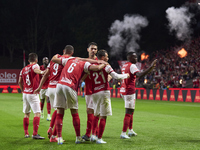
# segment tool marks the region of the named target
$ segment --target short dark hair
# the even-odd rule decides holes
[[[97,43],[93,42],[91,42],[88,44],[88,48],[92,45],[94,45],[98,47]]]
[[[99,50],[97,54],[97,58],[100,59],[104,56],[106,56],[104,55],[108,52],[106,50],[102,49],[100,50]]]
[[[72,54],[74,51],[74,47],[71,45],[66,45],[64,49],[66,54]]]
[[[37,58],[38,60],[38,55],[35,53],[30,53],[29,55],[29,59],[27,59],[31,62],[35,62],[36,60]]]
[[[48,59],[48,57],[44,57],[43,60],[44,61],[46,59]]]
[[[134,51],[131,51],[127,52],[126,56],[133,55],[135,53],[136,55],[136,52]]]

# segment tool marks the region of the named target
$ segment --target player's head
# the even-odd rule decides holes
[[[50,60],[46,57],[44,57],[42,61],[43,61],[43,64],[48,65],[49,61]]]
[[[87,51],[88,51],[90,57],[94,57],[96,54],[98,50],[98,46],[97,43],[93,42],[90,42],[88,45]]]
[[[107,51],[102,49],[103,50],[99,50],[97,54],[97,58],[100,60],[104,60],[104,61],[108,62],[108,60],[109,60]]]
[[[37,64],[38,59],[38,55],[35,53],[31,53],[30,52],[28,61],[31,62],[36,62]]]
[[[63,54],[66,54],[72,56],[74,52],[74,47],[71,45],[66,45],[63,51]]]
[[[127,60],[132,63],[134,64],[137,63],[137,55],[135,51],[129,51],[127,54]]]

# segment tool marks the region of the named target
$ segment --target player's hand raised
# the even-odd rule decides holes
[[[151,63],[151,67],[154,67],[152,68],[156,67],[157,59],[156,59]]]

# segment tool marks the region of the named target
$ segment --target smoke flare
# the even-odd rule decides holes
[[[122,52],[135,51],[139,49],[140,47],[138,44],[138,40],[140,40],[140,36],[139,33],[141,30],[141,28],[145,27],[148,25],[148,21],[145,17],[138,15],[124,15],[124,17],[123,21],[115,20],[112,24],[109,31],[110,31],[109,39],[108,44],[111,48],[111,52],[110,55],[115,56],[121,56]]]

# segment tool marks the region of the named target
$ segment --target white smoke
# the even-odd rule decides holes
[[[191,35],[193,32],[192,28],[191,30],[190,27],[191,19],[194,15],[189,12],[188,8],[183,6],[184,7],[177,8],[171,7],[166,10],[167,16],[166,16],[169,22],[169,24],[168,26],[171,33],[174,31],[175,31],[177,39],[181,40],[182,41],[186,40],[191,38]]]
[[[140,41],[140,37],[139,33],[142,27],[146,27],[148,25],[148,21],[145,17],[138,15],[124,15],[124,17],[123,21],[115,20],[112,24],[109,31],[110,31],[109,39],[108,44],[111,48],[111,53],[109,53],[113,56],[120,55],[124,51],[128,52],[129,51],[135,51],[139,49],[140,47],[137,42],[139,39]]]

